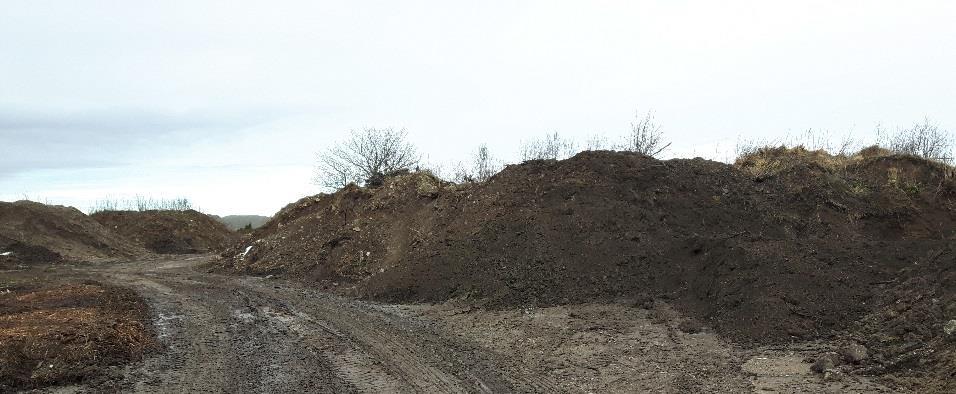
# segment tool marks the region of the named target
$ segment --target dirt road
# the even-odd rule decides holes
[[[826,381],[810,373],[804,354],[790,349],[745,350],[732,346],[711,333],[684,333],[676,328],[681,317],[663,303],[649,308],[600,304],[508,311],[486,311],[452,304],[410,306],[369,303],[326,294],[285,280],[212,274],[198,268],[210,257],[179,257],[112,265],[79,266],[56,273],[131,287],[144,296],[151,305],[156,333],[166,349],[135,365],[119,369],[106,378],[86,386],[61,388],[52,391],[67,392],[407,392],[444,393],[473,392],[499,393],[524,392],[872,392],[886,389],[861,378]]]
[[[405,317],[398,308],[355,301],[299,287],[283,281],[252,277],[238,277],[210,274],[194,269],[208,258],[187,258],[146,261],[110,266],[81,267],[74,270],[72,275],[130,287],[141,293],[153,308],[157,335],[167,349],[93,387],[70,387],[64,391],[99,391],[107,388],[139,392],[479,392],[554,392],[554,383],[518,365],[493,358],[471,343],[439,333],[424,320]]]

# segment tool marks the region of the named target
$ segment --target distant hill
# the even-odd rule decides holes
[[[214,218],[225,224],[229,228],[233,230],[237,230],[251,224],[252,228],[257,228],[261,226],[271,219],[270,217],[255,215],[230,215],[222,217],[211,215]]]

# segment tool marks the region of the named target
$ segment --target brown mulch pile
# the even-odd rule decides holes
[[[907,281],[941,282],[938,271],[954,264],[945,252],[956,242],[956,178],[952,167],[870,148],[847,158],[799,149],[770,149],[756,152],[730,165],[700,159],[662,161],[635,154],[615,152],[585,152],[564,161],[534,161],[509,167],[484,184],[451,185],[422,172],[391,178],[377,189],[350,186],[335,193],[308,197],[286,207],[268,223],[222,255],[225,269],[258,274],[282,273],[369,298],[396,301],[434,301],[467,298],[488,307],[561,304],[607,300],[665,300],[723,335],[743,343],[774,344],[796,340],[836,338],[849,330],[874,347],[871,362],[890,365],[899,352],[891,344],[908,342],[906,332],[880,339],[862,327],[877,329],[888,323],[873,317],[882,307],[911,296]],[[935,291],[939,314],[919,313],[915,318],[889,317],[925,329],[926,336],[948,344],[940,325],[955,317],[952,287],[921,285],[918,291]],[[938,367],[945,361],[921,358]],[[936,252],[944,258],[925,259]]]
[[[168,211],[151,210],[149,211],[104,211],[93,213],[91,217],[109,229],[131,240],[136,244],[152,252],[163,254],[191,254],[195,253],[218,252],[237,241],[239,237],[237,233],[227,228],[224,224],[210,216],[194,210],[178,211]]]
[[[144,354],[158,346],[148,328],[148,310],[143,300],[130,290],[90,282],[85,284],[61,285],[33,288],[0,288],[0,385],[0,392],[44,387],[49,385],[87,382],[100,376],[106,368],[141,359]]]

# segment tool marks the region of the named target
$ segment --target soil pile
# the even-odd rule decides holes
[[[956,184],[952,168],[918,159],[867,150],[851,157],[837,157],[797,149],[759,151],[732,166],[700,159],[661,161],[632,153],[586,152],[564,161],[535,161],[509,167],[484,184],[451,185],[421,173],[388,179],[380,189],[349,187],[333,194],[309,197],[285,208],[247,241],[225,253],[224,265],[252,273],[294,273],[371,298],[402,301],[437,301],[463,297],[490,306],[548,305],[603,300],[667,300],[686,314],[740,342],[769,344],[801,339],[834,337],[894,298],[905,298],[905,287],[895,285],[907,280],[940,280],[911,268],[924,260],[922,269],[941,269],[953,261],[922,259],[926,254],[943,252],[956,240]],[[936,327],[935,319],[924,324]]]
[[[27,288],[17,287],[0,289],[0,364],[0,391],[8,392],[20,389],[32,389],[50,385],[86,382],[103,374],[107,367],[140,359],[145,352],[159,347],[148,330],[148,310],[143,300],[130,290],[92,283],[77,285],[62,285],[44,288]]]
[[[864,363],[864,372],[883,375],[897,386],[913,388],[916,392],[934,392],[947,393],[956,392],[956,310],[956,249],[952,245],[944,249],[927,251],[902,273],[898,279],[889,284],[877,296],[876,308],[854,325],[850,339],[876,351],[869,362]]]
[[[126,239],[111,232],[96,221],[73,207],[53,206],[27,201],[12,202],[0,202],[0,265],[13,266],[23,264],[46,263],[64,261],[89,261],[124,258],[146,253]]]
[[[163,254],[187,254],[219,251],[238,240],[238,235],[220,222],[205,214],[194,210],[179,211],[165,210],[151,210],[147,211],[103,211],[94,213],[90,216],[107,228],[129,239],[138,245],[152,252]]]

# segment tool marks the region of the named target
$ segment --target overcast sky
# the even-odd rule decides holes
[[[343,137],[348,129],[366,127],[404,127],[430,163],[450,165],[484,143],[501,159],[517,161],[519,142],[553,131],[583,141],[593,134],[622,135],[636,112],[653,109],[674,147],[668,155],[727,160],[738,140],[781,138],[810,128],[870,138],[877,122],[892,129],[929,117],[944,128],[956,131],[956,2],[948,1],[373,1],[85,1],[3,0],[0,9],[0,200],[31,198],[85,208],[95,199],[139,195],[192,198],[205,212],[217,214],[270,214],[296,199],[319,191],[309,183],[315,152]]]

